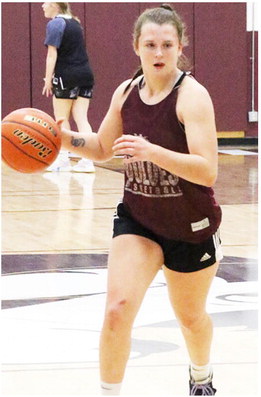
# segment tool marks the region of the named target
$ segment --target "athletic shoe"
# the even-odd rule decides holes
[[[50,172],[67,172],[72,170],[72,167],[70,163],[69,159],[67,159],[57,158],[54,162],[54,163],[49,166],[45,171]]]
[[[76,165],[72,167],[72,171],[74,172],[78,172],[93,173],[95,172],[95,168],[93,162],[91,160],[87,159],[81,159]]]
[[[191,376],[191,374],[190,373],[190,378],[189,385],[190,391],[189,395],[201,395],[208,396],[215,395],[215,394],[217,390],[212,386],[212,382],[213,374],[212,372],[207,383],[200,384],[195,382]]]
[[[72,152],[68,152],[68,154],[69,158],[73,158],[71,159],[76,158],[82,158],[82,156],[78,154]]]

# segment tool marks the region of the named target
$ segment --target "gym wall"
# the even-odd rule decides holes
[[[192,71],[197,80],[207,88],[213,100],[216,116],[217,130],[227,132],[243,132],[246,137],[257,137],[257,123],[248,123],[248,113],[251,109],[251,32],[246,32],[246,3],[178,3],[171,3],[186,22],[190,45],[184,49],[184,53],[190,60],[193,66]],[[95,76],[94,96],[90,106],[89,117],[93,130],[97,130],[109,106],[111,97],[116,87],[123,81],[132,76],[140,62],[132,49],[132,33],[134,23],[137,17],[145,8],[159,5],[161,3],[130,3],[126,2],[108,3],[87,3],[71,3],[72,11],[79,17],[84,28],[88,53]],[[2,7],[2,117],[15,109],[23,107],[36,107],[53,115],[51,99],[42,96],[43,79],[45,71],[46,48],[43,43],[48,20],[43,16],[42,3],[11,3],[3,2]],[[257,33],[256,31],[255,97],[256,111],[257,109]]]

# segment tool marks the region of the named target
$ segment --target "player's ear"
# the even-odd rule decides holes
[[[180,42],[178,50],[178,56],[180,57],[182,54],[183,50],[183,46]]]
[[[136,42],[133,43],[133,48],[136,55],[139,56],[139,52],[138,43]]]

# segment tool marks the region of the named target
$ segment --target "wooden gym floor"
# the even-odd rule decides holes
[[[96,174],[72,173],[46,173],[31,175],[19,174],[2,165],[2,378],[2,396],[94,396],[99,394],[98,346],[106,292],[106,260],[111,237],[112,219],[115,207],[122,194],[123,179],[121,159],[117,158],[105,164],[96,164]],[[257,244],[257,190],[258,186],[257,151],[252,148],[230,148],[220,148],[219,161],[220,165],[219,176],[215,189],[217,198],[223,209],[223,219],[221,230],[224,258],[212,286],[207,308],[212,315],[215,328],[212,356],[214,371],[214,384],[220,396],[258,396],[257,377],[258,345],[257,274],[258,259]],[[169,304],[163,275],[160,271],[148,291],[134,327],[132,348],[121,395],[188,396],[188,358],[181,334]]]

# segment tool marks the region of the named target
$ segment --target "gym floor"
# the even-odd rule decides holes
[[[122,161],[119,157],[104,164],[96,164],[96,174],[66,172],[62,173],[20,174],[2,165],[2,368],[2,396],[95,396],[100,394],[98,357],[99,335],[102,323],[106,293],[107,257],[111,236],[114,209],[122,195],[123,182]],[[212,355],[214,371],[214,385],[219,396],[258,396],[258,304],[257,300],[258,286],[257,269],[258,265],[257,234],[258,224],[257,205],[258,185],[258,158],[256,148],[220,147],[219,160],[219,176],[215,187],[216,197],[222,207],[223,217],[221,232],[224,258],[212,286],[208,301],[208,310],[212,316],[215,328]],[[121,394],[129,396],[188,396],[188,357],[182,336],[168,300],[165,280],[160,270],[148,291],[134,326],[131,353]]]

